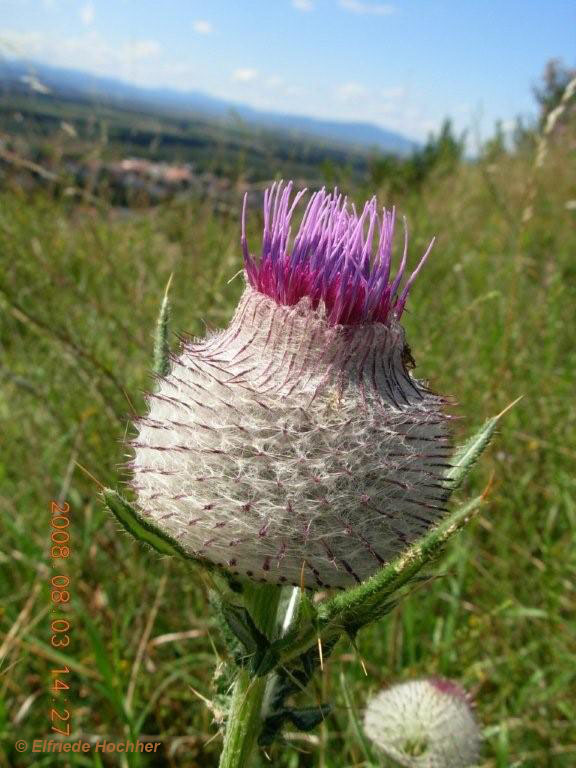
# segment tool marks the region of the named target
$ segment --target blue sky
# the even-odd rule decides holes
[[[498,118],[510,124],[515,115],[534,112],[531,88],[549,57],[559,57],[572,67],[576,62],[576,2],[570,0],[257,0],[0,0],[0,52],[5,55],[33,58],[59,66],[73,67],[146,85],[198,90],[265,109],[343,120],[366,120],[421,140],[447,116],[451,116],[458,128],[488,136]]]

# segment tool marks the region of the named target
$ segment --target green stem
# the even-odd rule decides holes
[[[224,740],[224,746],[220,759],[219,768],[247,768],[261,727],[261,712],[268,676],[255,677],[243,668],[239,672],[235,682]],[[272,641],[276,625],[277,613],[282,589],[274,586],[259,586],[250,584],[245,586],[245,606],[250,613],[257,627]]]

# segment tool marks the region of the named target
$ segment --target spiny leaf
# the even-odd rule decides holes
[[[109,509],[123,526],[134,538],[145,543],[161,554],[180,558],[200,563],[201,561],[191,556],[175,541],[171,539],[161,530],[137,512],[135,508],[117,492],[106,487],[103,492],[104,501]],[[202,563],[206,568],[210,565]]]
[[[474,435],[458,448],[451,462],[452,466],[446,474],[446,479],[452,483],[451,487],[456,488],[461,484],[468,473],[488,445],[502,416],[510,410],[521,398],[520,396],[497,415],[487,420],[484,424]]]
[[[345,630],[355,631],[386,614],[394,604],[394,598],[399,590],[411,581],[423,567],[433,561],[440,553],[449,539],[459,531],[477,512],[484,498],[483,494],[456,510],[402,554],[371,577],[356,587],[347,590],[318,605],[318,621],[302,623],[297,635],[288,635],[275,642],[272,647],[278,655],[281,664],[286,664],[315,646],[320,634],[323,645],[329,641],[335,642]]]
[[[318,608],[321,624],[337,620],[345,626],[350,625],[363,626],[365,617],[371,622],[378,616],[380,607],[386,611],[391,598],[398,589],[406,585],[427,564],[436,558],[448,540],[464,526],[478,510],[484,497],[479,496],[453,512],[442,522],[417,541],[405,552],[357,587],[348,590],[327,601]]]
[[[165,291],[157,321],[154,339],[154,372],[159,375],[165,376],[169,373],[170,367],[170,362],[169,358],[170,352],[168,340],[170,315],[171,309],[169,298],[169,292],[172,279],[172,275],[170,275]]]

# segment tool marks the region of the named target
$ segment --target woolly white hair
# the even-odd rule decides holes
[[[478,763],[481,740],[481,733],[468,696],[460,686],[448,680],[431,678],[397,684],[377,694],[368,704],[364,718],[364,728],[367,735],[385,754],[406,768],[470,768]]]
[[[189,552],[254,580],[315,588],[347,586],[365,579],[431,526],[442,515],[449,492],[443,477],[451,446],[442,398],[432,394],[406,370],[410,357],[401,325],[395,320],[350,326],[328,324],[322,305],[314,310],[306,297],[294,306],[284,306],[247,286],[229,328],[200,341],[185,343],[171,370],[149,398],[149,414],[137,424],[138,434],[134,441],[133,482],[141,512]]]

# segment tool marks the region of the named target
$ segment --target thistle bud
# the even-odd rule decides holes
[[[477,764],[480,749],[481,733],[472,708],[471,700],[465,691],[454,682],[439,678],[431,678],[397,684],[379,693],[368,704],[364,719],[364,728],[367,735],[387,756],[406,768],[469,768]]]
[[[261,255],[256,259],[249,250],[242,215],[242,244],[247,285],[228,329],[185,344],[149,400],[149,414],[137,424],[138,434],[134,441],[133,480],[141,513],[193,555],[255,580],[314,588],[345,587],[364,580],[433,525],[444,512],[449,492],[444,474],[451,443],[442,400],[411,375],[412,359],[400,321],[412,282],[431,248],[402,287],[407,258],[407,233],[399,269],[391,276],[395,211],[379,213],[375,198],[367,202],[360,216],[342,195],[321,190],[311,196],[295,239],[291,239],[291,218],[303,193],[292,196],[292,185],[279,183],[264,195],[264,226]]]

